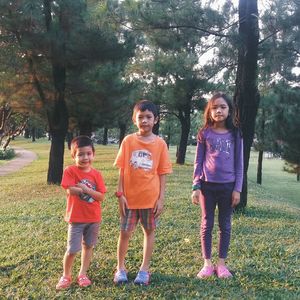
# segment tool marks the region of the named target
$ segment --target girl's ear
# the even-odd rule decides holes
[[[157,116],[154,121],[154,124],[157,124],[159,119],[159,117]]]

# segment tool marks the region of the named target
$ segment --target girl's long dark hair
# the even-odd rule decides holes
[[[240,127],[240,123],[234,110],[234,108],[231,100],[225,93],[221,92],[217,92],[217,93],[213,95],[207,103],[207,104],[204,111],[204,123],[203,127],[199,129],[198,136],[198,140],[201,140],[203,132],[206,129],[213,126],[214,122],[214,121],[211,116],[211,110],[214,100],[218,99],[219,98],[223,98],[227,104],[229,108],[229,111],[227,119],[225,121],[225,125],[227,129],[232,130],[233,130],[235,134],[239,131],[241,135],[241,132],[239,128]]]

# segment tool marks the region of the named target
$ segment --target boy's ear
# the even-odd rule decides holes
[[[159,120],[159,117],[157,116],[154,121],[154,124],[157,124]]]

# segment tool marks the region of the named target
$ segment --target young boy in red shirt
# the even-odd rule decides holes
[[[116,193],[119,203],[119,208],[121,219],[121,230],[118,245],[117,255],[118,261],[117,270],[114,277],[114,281],[117,285],[128,281],[125,265],[125,257],[127,252],[129,240],[138,222],[140,221],[144,232],[144,249],[143,261],[139,271],[134,281],[135,284],[146,285],[150,284],[150,274],[149,269],[150,261],[154,245],[154,233],[156,226],[156,222],[163,209],[166,177],[166,174],[172,173],[172,168],[166,143],[159,137],[152,132],[153,127],[158,121],[158,111],[156,106],[151,102],[146,100],[142,100],[135,105],[132,119],[134,123],[138,128],[138,132],[126,136],[121,145],[119,152],[115,161],[115,165],[119,168],[119,175],[118,190]]]
[[[77,280],[80,287],[86,287],[92,284],[87,275],[87,271],[92,257],[93,249],[97,242],[100,223],[101,221],[101,203],[104,199],[106,188],[101,173],[92,167],[92,163],[95,155],[95,150],[91,139],[86,136],[78,136],[73,139],[71,143],[71,154],[75,164],[67,167],[64,171],[61,185],[67,192],[67,203],[65,221],[69,223],[68,230],[68,242],[67,249],[64,256],[63,263],[63,275],[56,286],[57,290],[69,288],[72,282],[71,276],[73,263],[77,252],[81,251],[81,266]]]

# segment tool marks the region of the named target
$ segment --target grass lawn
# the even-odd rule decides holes
[[[165,210],[157,230],[156,247],[152,261],[152,284],[147,287],[135,286],[131,283],[125,286],[114,286],[112,282],[116,259],[116,249],[119,227],[117,202],[113,194],[116,188],[117,170],[112,166],[117,150],[116,146],[96,146],[96,158],[94,166],[102,171],[108,190],[103,207],[103,222],[101,226],[100,241],[95,251],[89,274],[93,281],[93,286],[83,290],[74,284],[69,291],[55,292],[55,286],[62,272],[62,258],[65,251],[67,225],[63,220],[65,208],[65,193],[60,186],[46,185],[49,149],[49,141],[28,142],[22,139],[14,141],[14,145],[35,151],[38,155],[38,160],[16,173],[0,178],[0,231],[1,235],[0,248],[0,299],[300,299],[300,240],[300,226],[299,183],[295,185],[295,177],[278,170],[276,161],[266,164],[263,186],[256,186],[255,181],[255,159],[251,163],[249,173],[249,198],[246,213],[234,215],[232,239],[229,255],[228,264],[235,275],[231,280],[220,280],[216,278],[200,281],[194,277],[202,266],[199,239],[199,226],[200,212],[198,207],[192,205],[190,200],[193,152],[194,148],[188,148],[187,162],[185,166],[174,165],[174,172],[168,178]],[[139,227],[130,244],[127,261],[130,281],[134,278],[142,259],[142,233]],[[74,277],[79,268],[79,256],[74,266]],[[70,164],[69,150],[66,150],[65,163]],[[170,151],[174,162],[174,149]],[[218,241],[214,238],[214,250]],[[217,236],[217,227],[213,235]]]

